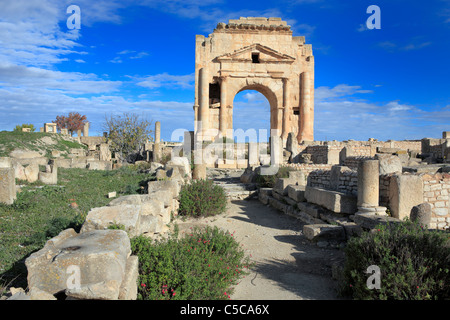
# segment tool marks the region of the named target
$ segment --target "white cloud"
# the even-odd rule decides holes
[[[137,85],[151,89],[154,89],[162,87],[177,88],[177,87],[185,89],[194,87],[195,78],[194,74],[184,75],[171,75],[167,73],[161,73],[163,74],[152,75],[144,77],[135,78]]]

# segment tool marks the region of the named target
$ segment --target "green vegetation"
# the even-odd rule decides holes
[[[39,132],[1,131],[0,134],[0,157],[7,157],[15,149],[21,149],[40,152],[43,154],[51,155],[51,151],[56,150],[69,154],[71,148],[85,148],[87,147],[74,141],[65,140],[61,135],[57,134]],[[50,137],[54,140],[55,144],[46,144],[41,139],[46,137]]]
[[[256,178],[256,182],[259,188],[273,188],[277,179],[280,178],[288,178],[289,176],[289,171],[295,171],[295,169],[293,168],[281,166],[280,167],[278,171],[275,175],[262,175],[257,173]]]
[[[249,261],[231,233],[216,228],[207,227],[203,229],[193,229],[191,233],[179,239],[177,232],[166,240],[154,241],[143,236],[136,237],[131,240],[133,253],[139,257],[139,278],[138,299],[145,300],[216,300],[229,299],[232,292],[232,288],[242,276],[246,275],[249,267]]]
[[[31,132],[34,132],[35,130],[35,128],[33,124],[24,124],[20,125],[16,125],[16,126],[13,131],[16,132],[22,132],[22,129],[25,128],[29,128]]]
[[[213,180],[193,180],[192,183],[185,185],[181,188],[179,198],[180,204],[178,213],[180,216],[199,217],[213,216],[225,212],[227,204],[227,197],[223,188],[213,184]]]
[[[78,232],[87,214],[91,208],[107,205],[111,200],[106,197],[107,192],[116,191],[120,195],[145,192],[145,186],[148,181],[155,179],[153,175],[141,173],[132,167],[125,167],[118,170],[110,171],[102,171],[82,169],[58,169],[58,186],[44,186],[40,188],[31,185],[23,187],[17,195],[17,199],[13,205],[0,204],[0,277],[5,283],[14,280],[12,285],[26,287],[26,268],[24,264],[24,259],[33,252],[42,248],[46,240],[57,235],[60,231],[72,227]]]
[[[340,281],[341,293],[354,299],[393,300],[419,300],[450,299],[450,275],[449,271],[450,261],[449,233],[435,230],[424,229],[419,224],[409,221],[403,223],[377,226],[377,232],[366,232],[360,237],[354,237],[349,240],[346,249],[346,262]],[[372,265],[378,266],[380,270],[380,289],[368,289],[367,280],[371,274],[366,273],[367,268]]]

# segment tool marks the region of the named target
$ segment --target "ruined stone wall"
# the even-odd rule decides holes
[[[393,174],[386,174],[384,175],[380,175],[379,178],[379,205],[382,206],[389,208],[389,192],[390,180]]]
[[[344,161],[343,165],[344,165],[354,170],[357,170],[358,164],[361,161],[374,159],[373,157],[367,156],[355,156],[351,157],[347,157]]]
[[[450,174],[446,173],[438,173],[434,174],[426,174],[422,175],[424,195],[424,201],[430,204],[432,208],[431,227],[441,229],[450,227]]]

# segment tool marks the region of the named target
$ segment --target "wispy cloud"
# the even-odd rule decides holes
[[[150,89],[154,89],[162,87],[171,88],[180,88],[184,89],[193,88],[194,84],[195,78],[194,74],[184,75],[171,75],[167,73],[161,73],[163,74],[152,75],[144,77],[139,77],[135,78],[138,86],[145,87]]]
[[[402,45],[395,43],[391,41],[386,41],[378,43],[378,46],[389,51],[408,51],[421,49],[425,47],[429,46],[433,43],[429,41],[421,42],[420,42],[416,40],[412,42],[407,44],[402,44]]]

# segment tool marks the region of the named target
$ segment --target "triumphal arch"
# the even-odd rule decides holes
[[[270,128],[277,129],[284,142],[291,131],[299,142],[313,140],[314,106],[314,59],[311,45],[305,43],[304,36],[294,36],[290,26],[279,18],[242,17],[237,20],[229,20],[228,24],[220,23],[208,37],[196,35],[195,68],[195,132],[203,134],[204,140],[212,140],[221,133],[224,137],[228,129],[233,129],[233,101],[236,94],[244,90],[256,90],[266,97],[270,105]]]

